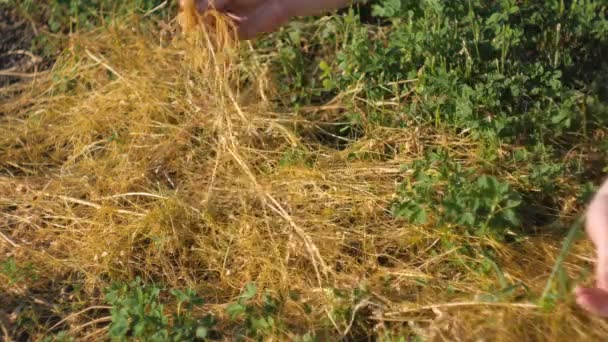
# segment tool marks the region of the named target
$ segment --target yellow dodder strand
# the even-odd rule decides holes
[[[178,21],[182,28],[185,32],[189,32],[195,29],[198,25],[200,21],[200,17],[196,9],[195,0],[180,0],[180,13],[178,17]]]
[[[236,28],[233,21],[229,16],[214,10],[208,10],[201,14],[198,11],[194,0],[184,0],[180,2],[180,12],[177,19],[184,33],[200,38],[197,34],[202,32],[207,36],[211,37],[214,43],[214,47],[219,49],[234,45],[237,41]]]

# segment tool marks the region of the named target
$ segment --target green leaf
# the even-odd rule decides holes
[[[145,320],[141,320],[134,325],[133,330],[133,334],[136,336],[143,336],[143,332],[145,331],[146,326],[146,322]]]
[[[199,326],[196,330],[196,337],[199,338],[203,339],[207,337],[208,333],[208,328],[204,326]]]
[[[176,289],[172,289],[171,291],[170,289],[170,294],[171,294],[181,303],[185,302],[189,300],[189,296],[184,292]]]
[[[227,308],[227,313],[230,317],[233,320],[246,311],[246,307],[243,305],[239,303],[231,303]]]
[[[492,186],[492,177],[486,175],[482,175],[482,176],[478,178],[477,183],[478,186],[482,188],[491,188]]]
[[[472,226],[474,226],[475,222],[475,217],[472,213],[468,212],[464,213],[463,213],[459,220],[459,224],[460,224],[471,227]]]
[[[509,224],[513,226],[518,226],[520,223],[519,219],[516,214],[514,210],[510,209],[509,209],[502,211],[502,218]]]
[[[129,327],[128,319],[126,315],[120,314],[113,315],[112,322],[109,332],[110,336],[117,337],[121,337],[126,335],[128,331]]]
[[[409,218],[412,212],[412,210],[411,210],[408,202],[403,202],[405,203],[400,203],[394,211],[394,215],[398,217],[406,218],[410,219]]]
[[[335,88],[335,83],[330,79],[324,79],[322,82],[324,89],[324,90],[329,91]]]
[[[518,207],[521,203],[522,201],[519,199],[508,199],[505,203],[505,207],[510,208],[514,208]]]
[[[315,340],[315,339],[311,333],[307,333],[301,337],[301,341],[304,342],[314,342]]]
[[[252,283],[248,283],[245,288],[245,290],[241,296],[240,298],[245,301],[252,299],[256,295],[257,291],[257,287]]]
[[[330,67],[327,62],[326,62],[322,60],[319,64],[320,69],[323,71],[328,72],[326,71],[330,70]]]
[[[425,210],[421,208],[416,208],[418,209],[414,211],[410,217],[410,221],[415,224],[423,224],[427,223],[427,215]]]
[[[252,327],[256,330],[263,330],[267,329],[268,325],[264,318],[261,318],[257,319],[252,317],[251,320]]]

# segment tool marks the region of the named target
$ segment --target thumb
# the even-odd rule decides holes
[[[597,255],[598,255],[596,267],[596,277],[597,287],[604,290],[608,291],[608,251],[605,250],[605,248],[599,248]]]
[[[598,287],[603,289],[608,290],[608,198],[604,195],[596,197],[592,202],[587,213],[586,222],[586,231],[595,246],[597,253],[596,276]]]
[[[576,299],[577,303],[583,308],[588,311],[599,316],[604,317],[608,317],[608,292],[602,289],[594,288],[577,288],[575,291]]]

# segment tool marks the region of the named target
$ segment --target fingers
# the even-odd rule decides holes
[[[246,18],[239,24],[239,34],[241,39],[252,39],[259,33],[264,33],[273,31],[286,23],[291,18],[285,6],[285,2],[280,0],[268,0],[263,5],[259,6],[250,13],[242,15]]]
[[[324,11],[337,9],[345,6],[349,4],[351,0],[234,0],[242,5],[238,8],[235,8],[235,13],[247,18],[240,26],[240,35],[242,39],[249,39],[254,38],[256,34],[270,32],[275,30],[289,21],[292,17],[301,16],[317,15]],[[239,13],[238,11],[243,8],[247,8],[247,12],[243,12]],[[248,7],[243,6],[247,3]]]
[[[349,3],[349,0],[196,0],[196,7],[199,12],[203,12],[210,9],[214,9],[225,12],[232,16],[239,18],[239,34],[242,39],[249,39],[254,38],[257,34],[270,32],[275,30],[286,23],[291,17],[318,14],[325,10],[331,10],[344,6]],[[180,6],[183,7],[187,0],[180,0]]]
[[[576,299],[577,303],[583,308],[588,311],[596,315],[603,317],[608,317],[608,291],[596,288],[577,288],[575,291]]]
[[[194,1],[196,8],[199,12],[203,12],[213,8],[219,10],[224,10],[230,1],[227,0],[179,0],[179,8],[183,9],[189,1]]]
[[[231,11],[242,12],[249,8],[253,8],[265,1],[259,0],[196,0],[196,6],[198,11],[203,12],[211,9],[215,9],[221,11]],[[186,0],[180,0],[180,4],[184,2]]]
[[[329,11],[341,8],[346,6],[352,1],[348,0],[308,0],[304,1],[300,0],[285,0],[284,2],[288,12],[292,16],[303,16],[316,15],[320,14],[324,11]]]

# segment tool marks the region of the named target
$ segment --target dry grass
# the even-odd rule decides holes
[[[0,323],[7,336],[20,330],[15,316],[29,304],[38,311],[38,326],[30,331],[32,339],[43,337],[58,321],[77,339],[102,339],[108,321],[101,291],[113,280],[129,280],[137,276],[175,288],[193,287],[210,303],[204,308],[223,316],[225,304],[233,300],[248,281],[285,299],[291,290],[301,293],[300,301],[286,299],[279,318],[284,322],[274,339],[283,340],[308,331],[324,332],[334,340],[342,336],[381,336],[390,331],[416,333],[431,340],[599,340],[608,333],[607,323],[581,314],[569,298],[559,301],[555,309],[546,313],[529,301],[541,294],[562,242],[549,236],[530,237],[519,243],[505,245],[483,238],[462,236],[453,230],[411,226],[392,218],[388,211],[399,177],[401,164],[420,156],[424,147],[442,141],[452,144],[466,144],[425,128],[409,131],[364,127],[365,136],[342,151],[330,148],[302,133],[316,129],[317,114],[281,112],[270,101],[276,97],[266,60],[247,47],[236,43],[221,19],[213,29],[193,31],[189,39],[174,36],[174,32],[135,28],[127,24],[71,36],[70,47],[61,55],[52,71],[29,82],[1,89],[0,124],[0,253],[22,265],[33,263],[39,279],[14,285],[1,275]],[[484,261],[476,247],[494,245],[498,250],[496,261],[509,283],[523,282],[531,291],[519,299],[515,294],[489,306],[478,296],[501,287],[495,273],[473,268]],[[589,249],[579,245],[564,267],[575,277],[588,265]],[[348,290],[367,288],[364,300],[338,299],[325,290],[332,288]],[[329,313],[346,304],[357,313],[355,319],[333,318]],[[354,152],[372,156],[360,159],[348,158]],[[330,110],[322,113],[326,118],[338,115]],[[313,309],[307,313],[303,308],[304,302]]]

